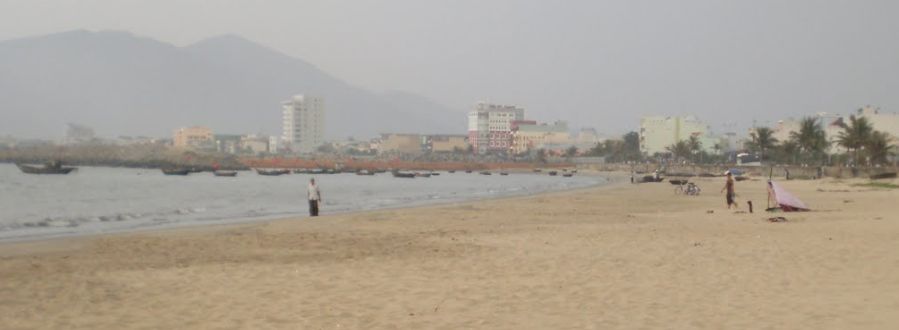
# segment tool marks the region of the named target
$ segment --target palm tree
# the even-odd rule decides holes
[[[853,151],[856,166],[861,163],[860,150],[869,143],[872,137],[873,127],[865,117],[857,117],[853,115],[849,116],[850,122],[848,125],[843,124],[843,132],[839,133],[837,140],[840,145],[848,149]]]
[[[690,156],[691,151],[689,143],[683,140],[680,140],[674,144],[670,145],[665,149],[671,153],[675,158],[675,162],[682,158],[686,158]]]
[[[783,141],[780,145],[780,149],[786,159],[787,158],[789,163],[796,163],[797,155],[800,151],[799,145],[796,141],[792,140]]]
[[[767,127],[757,127],[750,133],[751,143],[760,153],[760,159],[764,161],[765,157],[766,151],[771,149],[775,147],[778,141],[773,135],[773,131]]]
[[[701,150],[702,144],[702,143],[697,136],[693,135],[691,135],[686,142],[688,146],[691,155],[695,155]],[[696,161],[695,156],[693,160],[694,162]]]
[[[891,144],[892,138],[886,133],[878,131],[873,131],[865,147],[870,158],[871,163],[887,163],[887,158],[893,154],[892,150],[896,147]]]
[[[791,132],[791,139],[797,143],[801,151],[807,153],[809,157],[813,160],[819,157],[824,151],[828,147],[828,143],[825,132],[819,120],[814,117],[805,117],[800,122],[800,128],[798,132]]]

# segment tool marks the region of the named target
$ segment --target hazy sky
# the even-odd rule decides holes
[[[18,1],[0,0],[0,40],[85,28],[124,30],[183,46],[207,37],[231,32],[305,60],[346,81],[375,91],[400,90],[423,94],[464,114],[477,99],[525,106],[529,116],[541,121],[568,120],[575,126],[593,126],[614,134],[637,128],[637,117],[646,114],[695,114],[721,130],[747,128],[755,118],[762,125],[784,117],[823,112],[846,113],[865,104],[877,105],[889,112],[899,111],[899,1],[719,1],[597,1],[423,1],[216,1],[36,0]]]

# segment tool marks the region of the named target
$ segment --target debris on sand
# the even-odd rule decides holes
[[[777,217],[773,217],[766,219],[770,222],[787,222],[787,220],[785,217],[779,216]]]

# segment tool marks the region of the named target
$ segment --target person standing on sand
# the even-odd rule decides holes
[[[734,181],[731,171],[725,172],[726,177],[726,181],[725,185],[721,190],[723,193],[726,189],[726,200],[728,209],[731,209],[731,206],[738,209],[738,204],[734,201],[735,193],[734,185]]]
[[[321,202],[321,194],[319,188],[316,184],[314,178],[311,178],[307,190],[307,196],[309,203],[309,208],[310,216],[318,216],[319,210],[319,206]]]

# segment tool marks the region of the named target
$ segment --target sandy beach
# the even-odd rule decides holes
[[[737,182],[739,211],[727,211],[721,190],[723,178],[697,180],[704,193],[699,197],[677,196],[669,183],[632,185],[624,183],[596,188],[498,200],[295,219],[250,224],[65,239],[0,245],[0,329],[465,329],[899,329],[899,219],[895,210],[899,190],[852,186],[862,180],[784,181],[783,186],[807,203],[814,212],[770,214],[764,212],[766,193],[764,180]],[[767,222],[770,216],[785,216],[788,222]],[[747,213],[746,200],[754,201],[756,213]]]

